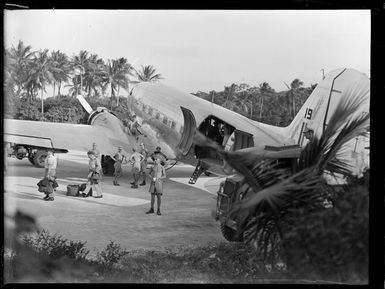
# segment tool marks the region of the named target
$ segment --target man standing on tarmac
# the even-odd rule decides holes
[[[118,147],[118,152],[111,158],[115,161],[114,166],[114,178],[113,185],[116,186],[120,186],[120,184],[118,184],[118,178],[122,176],[122,164],[125,158],[126,158],[124,154],[122,152],[122,147]]]
[[[132,164],[132,170],[134,181],[130,184],[132,184],[131,188],[138,188],[138,183],[140,175],[141,167],[141,163],[144,159],[144,156],[135,150],[135,148],[133,148],[133,153],[130,158],[129,160]]]
[[[50,192],[46,192],[46,197],[44,197],[44,200],[49,201],[54,201],[54,188],[53,186],[55,182],[56,177],[56,173],[57,161],[53,154],[52,150],[48,150],[46,159],[45,160],[45,178],[50,182],[51,190],[48,191]]]
[[[160,162],[162,166],[164,166],[168,160],[167,156],[162,152],[161,151],[161,147],[158,146],[154,152],[150,155],[151,159],[155,162],[156,157],[157,158],[160,158]]]

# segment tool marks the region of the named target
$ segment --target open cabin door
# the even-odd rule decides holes
[[[192,112],[189,110],[181,106],[182,114],[183,112],[184,122],[184,126],[182,135],[179,143],[176,147],[181,151],[182,155],[186,156],[188,153],[192,145],[196,127],[196,121],[194,116]]]
[[[254,146],[253,135],[239,130],[235,130],[234,133],[234,138],[235,138],[233,146],[233,150],[237,150]]]

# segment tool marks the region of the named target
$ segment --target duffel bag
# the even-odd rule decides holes
[[[79,192],[79,185],[67,185],[67,191],[66,195],[69,196],[78,196]]]

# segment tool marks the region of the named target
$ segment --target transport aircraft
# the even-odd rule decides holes
[[[88,124],[51,123],[47,122],[4,119],[4,142],[10,145],[12,153],[19,159],[26,157],[36,166],[43,166],[47,148],[55,152],[64,153],[73,150],[89,151],[94,141],[103,156],[102,166],[112,165],[105,160],[115,152],[118,146],[122,147],[125,153],[129,154],[143,142],[151,153],[158,145],[169,160],[166,166],[170,167],[177,161],[194,165],[196,168],[189,182],[194,184],[202,171],[225,175],[234,172],[223,164],[223,160],[211,157],[209,152],[194,144],[194,136],[196,129],[229,150],[249,150],[263,158],[281,151],[283,158],[292,156],[291,152],[298,152],[306,143],[303,132],[309,126],[318,137],[328,125],[328,121],[341,98],[364,99],[358,113],[369,113],[370,81],[366,75],[353,69],[341,68],[329,72],[313,91],[288,127],[274,126],[255,121],[211,102],[160,83],[152,83],[144,82],[136,84],[131,90],[127,100],[129,108],[139,119],[139,135],[133,135],[114,114],[106,108],[100,107],[93,110],[82,96],[77,96],[84,109],[89,113]],[[352,162],[357,162],[358,155],[362,156],[368,146],[368,138],[358,138],[348,143],[348,151],[353,157]]]

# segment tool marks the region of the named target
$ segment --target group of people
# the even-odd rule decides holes
[[[161,215],[160,209],[161,201],[161,197],[163,193],[163,188],[162,181],[166,176],[164,165],[168,158],[161,152],[161,148],[157,147],[155,151],[150,155],[143,142],[141,143],[138,152],[134,147],[132,155],[128,158],[122,153],[122,149],[120,146],[117,153],[111,158],[115,161],[114,168],[114,178],[113,185],[119,186],[118,180],[122,175],[122,163],[131,163],[132,167],[133,182],[131,182],[131,188],[136,189],[140,186],[146,186],[147,170],[147,161],[149,156],[154,162],[154,166],[151,167],[149,174],[151,181],[149,191],[151,194],[151,208],[146,214],[156,213],[154,212],[155,197],[157,197],[157,214]],[[142,181],[139,185],[140,178],[142,178]]]
[[[157,200],[157,215],[161,215],[160,209],[161,201],[161,197],[163,193],[163,180],[166,176],[164,165],[168,159],[166,155],[161,152],[161,148],[157,147],[155,151],[150,155],[143,142],[141,143],[139,152],[133,147],[133,153],[128,159],[123,153],[121,147],[118,147],[118,152],[111,158],[115,161],[114,168],[114,175],[113,186],[119,186],[118,180],[122,175],[122,164],[126,162],[132,163],[133,182],[131,182],[131,188],[137,189],[140,177],[142,177],[142,181],[139,185],[144,187],[146,185],[147,173],[147,160],[149,156],[154,161],[154,165],[150,168],[149,175],[151,180],[149,190],[151,194],[151,205],[150,210],[145,213],[150,214],[155,213],[154,207],[155,203],[155,197]],[[92,147],[87,153],[89,160],[89,169],[87,177],[87,181],[85,189],[82,191],[81,196],[85,197],[90,196],[97,198],[102,198],[103,196],[100,182],[103,176],[100,151],[99,151],[95,142]],[[56,178],[56,173],[57,161],[52,150],[48,150],[46,159],[45,160],[45,173],[44,180],[48,182],[55,182]],[[54,190],[51,190],[45,193],[44,201],[54,201]]]

